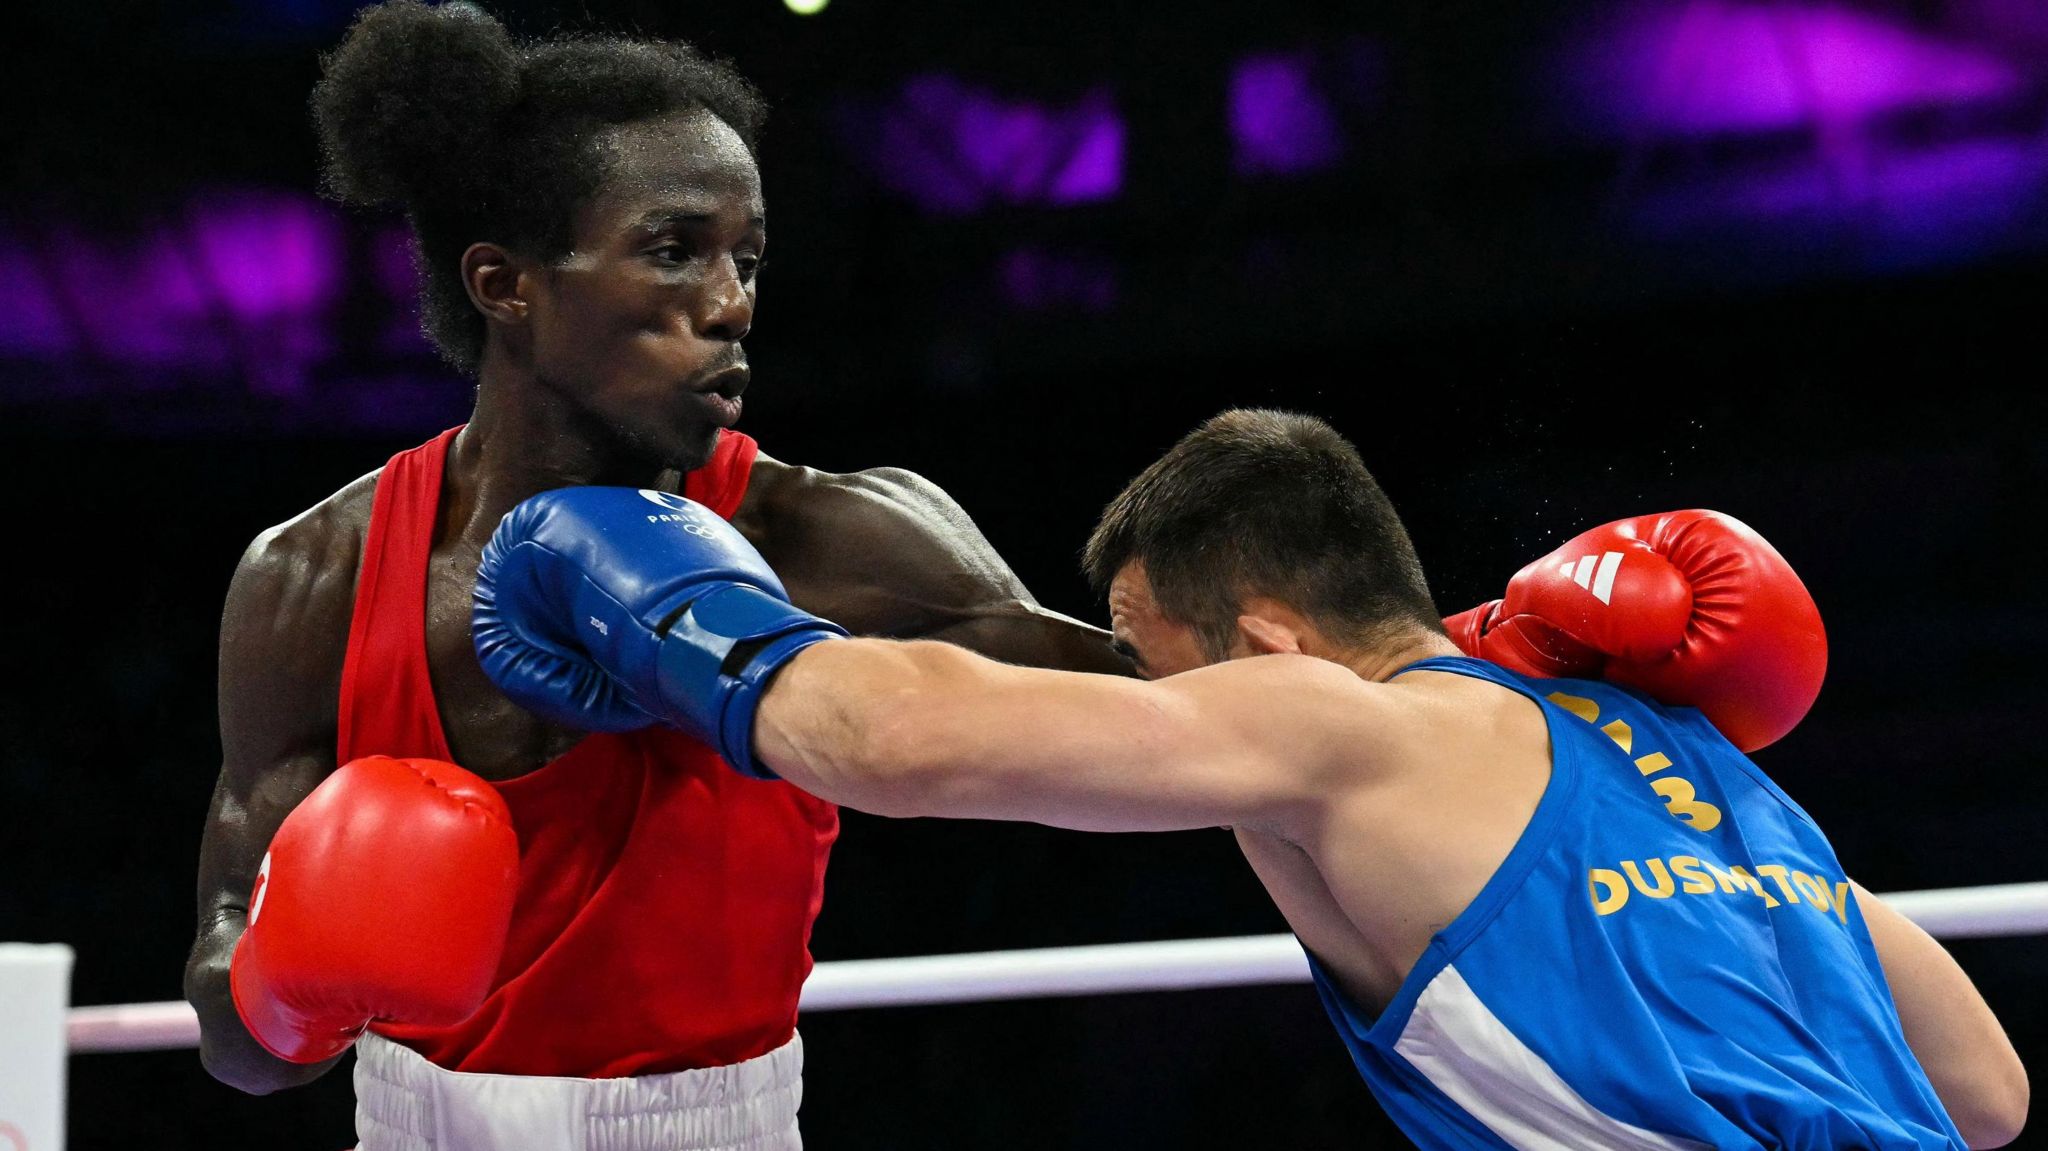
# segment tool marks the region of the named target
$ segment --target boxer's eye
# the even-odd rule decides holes
[[[1146,670],[1141,656],[1129,642],[1119,638],[1112,638],[1110,645],[1113,651],[1126,661],[1140,677],[1148,679],[1152,678]]]

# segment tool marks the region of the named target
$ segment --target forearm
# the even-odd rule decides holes
[[[184,995],[197,1014],[201,1030],[200,1053],[202,1064],[216,1080],[249,1094],[262,1095],[308,1083],[326,1073],[338,1060],[309,1064],[292,1063],[270,1054],[249,1034],[233,1003],[229,976],[233,950],[246,924],[241,910],[223,910],[197,940],[186,966],[183,983]]]
[[[1940,1100],[1972,1147],[1997,1147],[2013,1141],[2023,1123],[2029,1103],[2026,1073],[2005,1032],[1964,971],[1935,939],[1859,886],[1855,894],[1871,933],[1910,1048],[1927,1074]]]
[[[959,691],[964,652],[938,643],[858,639],[813,645],[795,657],[777,674],[754,719],[754,753],[784,780],[829,801],[875,814],[901,816],[950,813],[931,810],[930,795],[945,754],[937,745],[946,739],[947,697]],[[909,729],[921,727],[925,739],[908,738]]]
[[[942,643],[847,640],[813,645],[791,660],[772,684],[755,716],[753,753],[786,780],[829,800],[876,814],[1027,821],[1089,831],[1155,831],[1220,826],[1294,812],[1311,793],[1294,767],[1317,762],[1314,753],[1276,758],[1264,753],[1285,744],[1261,729],[1275,708],[1244,681],[1244,669],[1211,669],[1160,682],[1014,667]],[[1355,687],[1357,677],[1331,663],[1294,657]],[[1297,679],[1280,670],[1282,696]]]

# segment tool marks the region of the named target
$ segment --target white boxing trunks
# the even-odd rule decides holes
[[[505,1151],[540,1148],[556,1151],[802,1151],[797,1117],[802,1091],[801,1036],[766,1054],[733,1065],[629,1078],[594,1079],[468,1073],[445,1070],[411,1050],[369,1032],[358,1041],[354,1078],[359,1151]]]

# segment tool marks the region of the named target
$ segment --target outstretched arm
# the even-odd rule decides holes
[[[2027,1115],[2030,1091],[2026,1072],[2005,1032],[1968,977],[1939,942],[1857,884],[1855,897],[1872,937],[1910,1046],[1951,1118],[1972,1148],[2002,1147],[2016,1139]]]
[[[701,506],[658,517],[628,488],[581,487],[545,492],[520,504],[498,525],[479,566],[474,619],[483,669],[508,695],[536,713],[573,722],[586,711],[590,685],[604,685],[642,712],[705,740],[743,774],[780,776],[826,799],[887,815],[939,815],[1037,821],[1090,830],[1152,830],[1250,824],[1282,832],[1380,769],[1400,727],[1392,689],[1367,683],[1342,665],[1302,656],[1276,655],[1237,660],[1154,682],[1010,666],[943,643],[841,638],[845,630],[790,603],[760,554],[728,524]]]
[[[1129,675],[1128,663],[1111,649],[1107,632],[1042,607],[956,502],[935,484],[907,470],[882,468],[841,475],[788,465],[764,457],[757,462],[747,498],[733,521],[777,570],[796,605],[842,624],[855,634],[902,639],[941,639],[1010,664]]]
[[[754,720],[755,755],[786,780],[837,803],[885,815],[1025,820],[1090,831],[1156,831],[1227,825],[1288,829],[1331,795],[1334,780],[1371,765],[1374,688],[1336,664],[1301,656],[1268,656],[1225,663],[1153,682],[1008,667],[945,644],[857,640],[815,645],[788,662],[767,692]]]

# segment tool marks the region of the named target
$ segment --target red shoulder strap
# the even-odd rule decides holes
[[[711,459],[704,467],[685,475],[685,496],[710,508],[728,521],[735,513],[745,495],[752,467],[759,451],[757,442],[748,435],[728,430],[722,432]]]
[[[342,681],[337,733],[337,764],[370,754],[451,759],[435,702],[426,653],[426,583],[446,454],[459,426],[422,445],[391,457],[377,483],[359,572]]]

